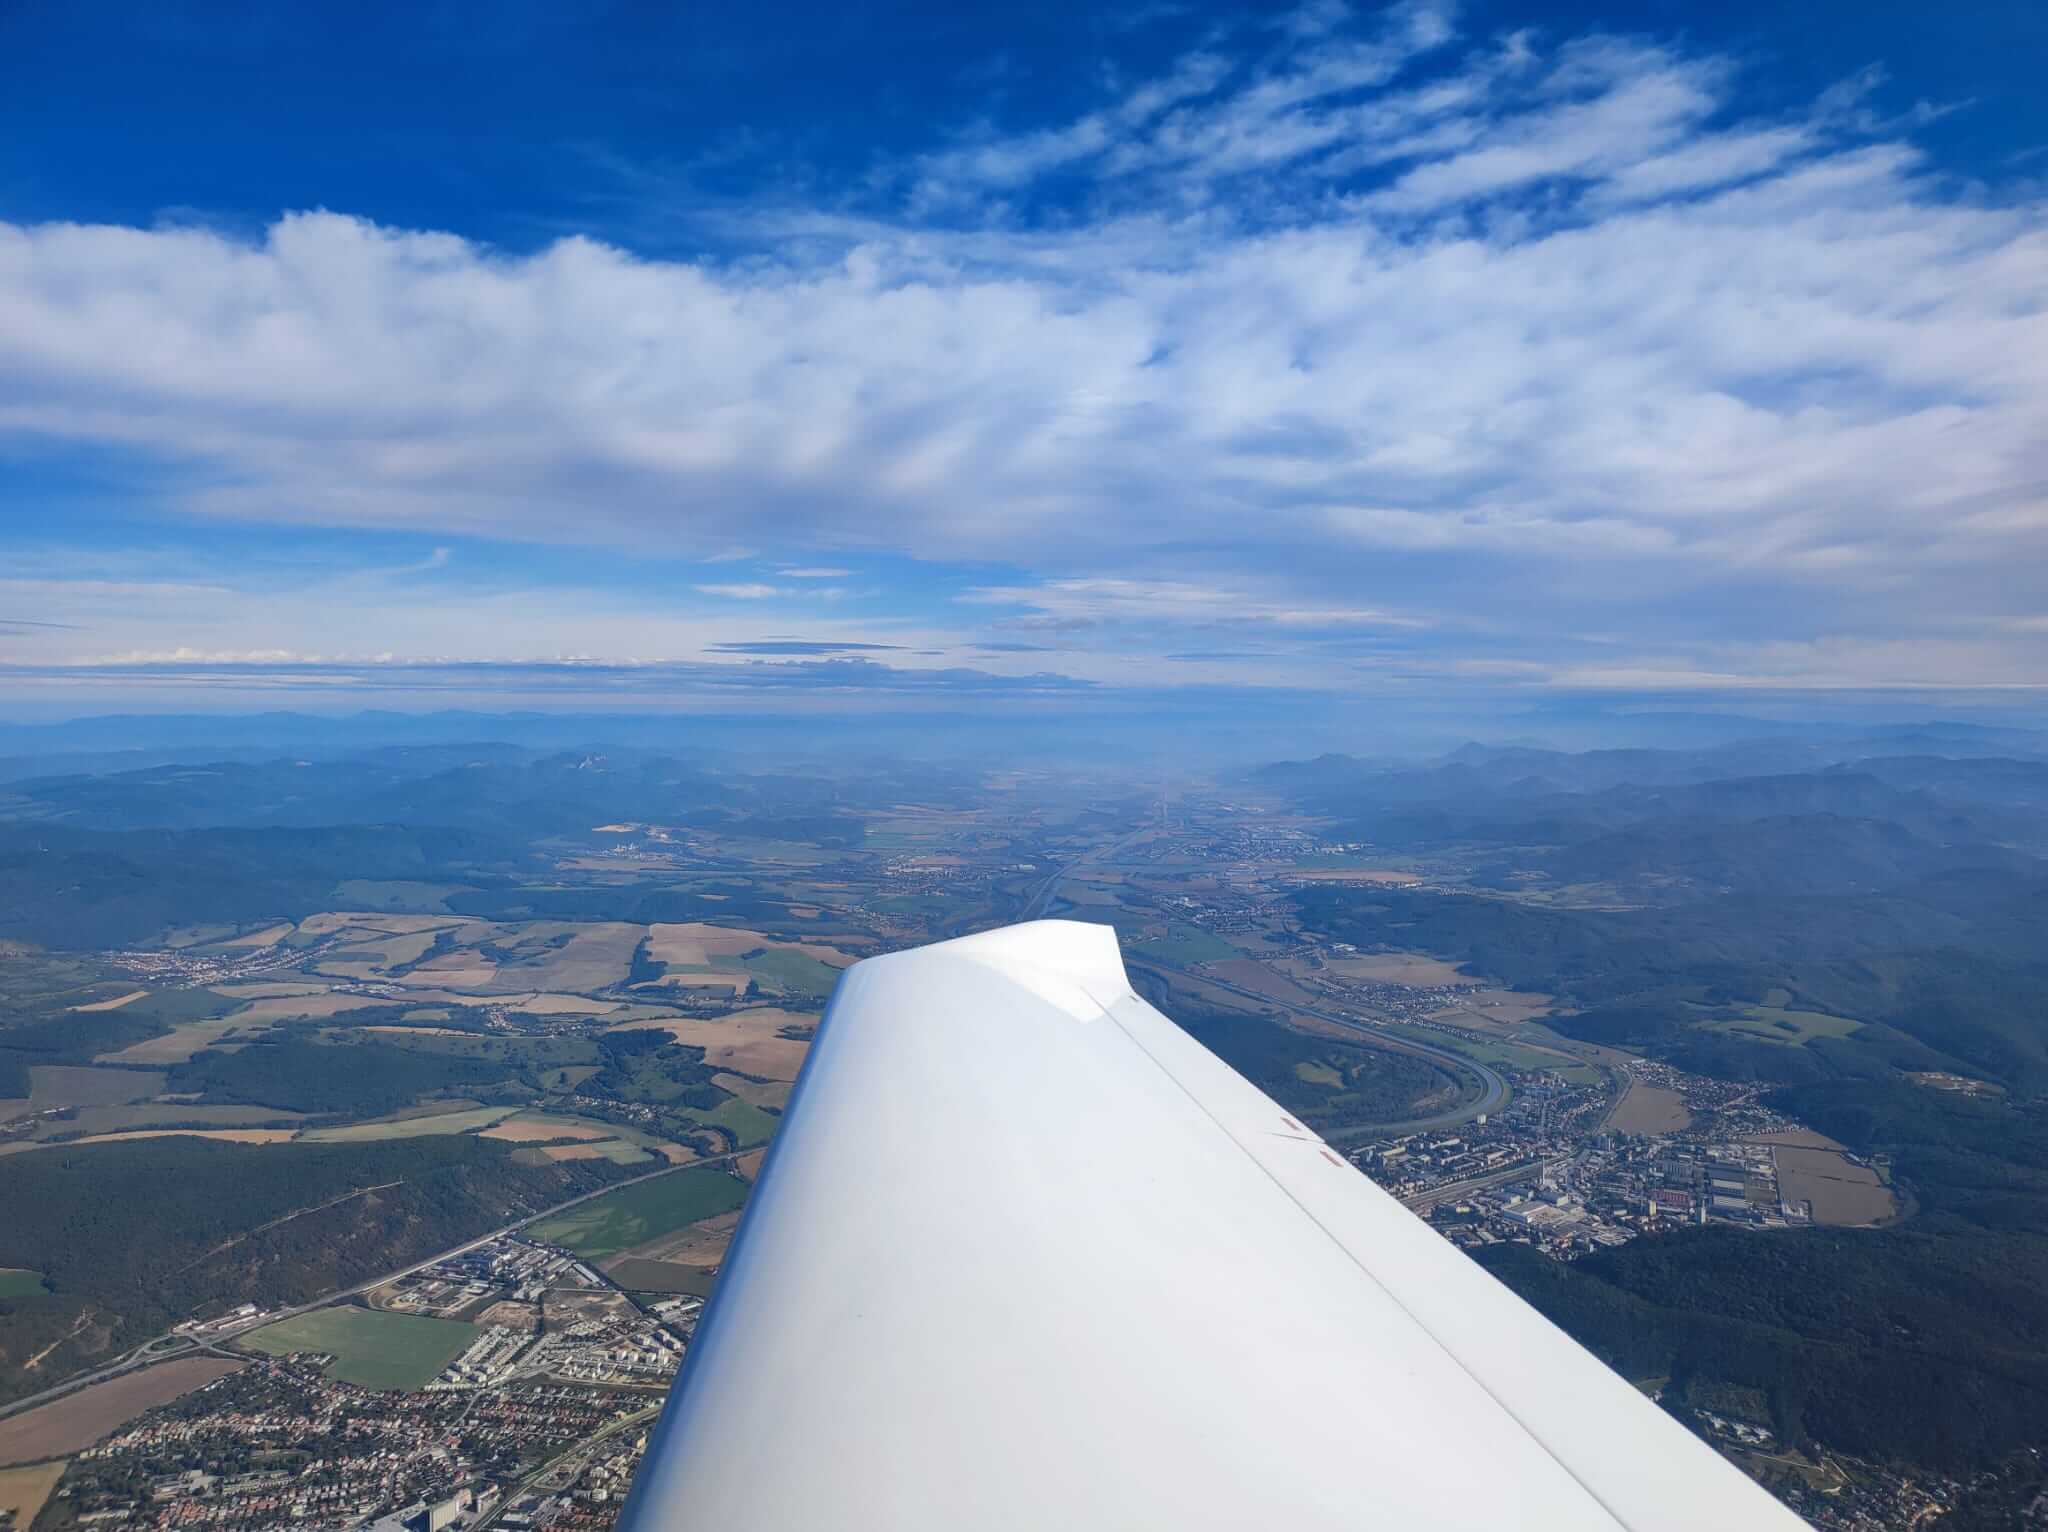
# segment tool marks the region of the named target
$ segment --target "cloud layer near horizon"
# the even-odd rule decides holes
[[[719,259],[659,260],[580,236],[520,254],[320,211],[283,216],[253,240],[204,229],[0,224],[0,434],[140,452],[175,465],[177,511],[264,523],[370,527],[709,556],[739,542],[803,564],[696,581],[707,601],[764,602],[864,551],[1006,566],[1019,578],[962,590],[959,641],[988,637],[986,617],[1041,634],[1142,624],[1165,651],[1217,628],[1324,646],[1332,686],[1360,673],[1359,632],[1400,636],[1403,668],[1581,686],[2040,686],[2048,676],[2048,202],[1957,187],[1932,172],[1856,81],[1785,117],[1745,117],[1738,64],[1629,39],[1460,39],[1444,12],[1413,6],[1364,36],[1306,26],[1261,61],[1201,52],[1071,122],[1008,135],[988,127],[881,170],[858,202],[721,210]],[[301,639],[268,631],[237,646],[290,652]]]

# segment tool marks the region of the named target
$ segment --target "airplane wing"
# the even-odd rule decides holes
[[[1805,1524],[1411,1214],[1130,989],[1110,927],[1046,920],[860,962],[840,981],[620,1523],[625,1532],[923,1532],[927,1529],[1308,1529],[1770,1532]]]

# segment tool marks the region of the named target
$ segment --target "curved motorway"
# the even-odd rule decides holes
[[[1371,1045],[1428,1059],[1455,1072],[1461,1071],[1478,1076],[1484,1088],[1480,1099],[1429,1117],[1371,1126],[1374,1134],[1399,1133],[1451,1126],[1499,1109],[1511,1094],[1504,1078],[1490,1066],[1452,1050],[1393,1037],[1361,1021],[1313,1006],[1291,1005],[1206,974],[1188,974],[1202,983],[1259,1002],[1262,1007],[1277,1005],[1351,1031]],[[1109,859],[1144,832],[1136,829],[1106,845],[1092,849],[1051,871],[1017,918],[1026,921],[1051,916],[1061,884],[1076,868]],[[1152,963],[1134,963],[1127,956],[1125,962],[1169,977],[1174,971]]]
[[[1288,1003],[1206,974],[1188,974],[1199,982],[1258,1002],[1263,1009],[1276,1006],[1293,1013],[1307,1015],[1352,1032],[1372,1046],[1425,1058],[1453,1071],[1479,1076],[1484,1089],[1480,1098],[1432,1116],[1405,1121],[1372,1125],[1369,1131],[1377,1135],[1448,1127],[1497,1110],[1508,1100],[1509,1088],[1504,1078],[1490,1066],[1452,1050],[1389,1035],[1365,1022],[1318,1007]],[[1142,963],[1136,965],[1170,977],[1172,970]]]

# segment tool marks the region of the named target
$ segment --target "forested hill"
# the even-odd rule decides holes
[[[2037,1444],[2048,1406],[2048,1109],[2042,1101],[1983,1100],[1897,1082],[1839,1081],[1785,1089],[1775,1103],[1861,1152],[1890,1154],[1896,1181],[1918,1201],[1915,1217],[1883,1230],[1757,1232],[1711,1226],[1631,1243],[1564,1266],[1512,1244],[1483,1252],[1481,1261],[1557,1322],[1633,1379],[1665,1378],[1675,1397],[1704,1404],[1741,1397],[1763,1406],[1782,1437],[1795,1444],[1813,1441],[1875,1459],[1963,1475]]]
[[[442,1136],[357,1144],[245,1146],[192,1138],[52,1147],[0,1160],[0,1265],[40,1270],[48,1277],[49,1295],[0,1299],[8,1320],[0,1363],[0,1400],[32,1392],[52,1380],[119,1354],[198,1310],[219,1311],[245,1301],[267,1307],[299,1302],[405,1265],[631,1173],[602,1160],[530,1162],[512,1146],[472,1136]],[[27,1358],[55,1345],[33,1374],[22,1371]]]
[[[1954,1070],[2027,1091],[2048,1089],[2048,967],[2038,936],[2048,925],[2048,878],[1975,872],[1928,879],[1874,895],[1735,896],[1635,909],[1573,909],[1475,893],[1320,888],[1301,891],[1295,902],[1306,927],[1357,946],[1416,949],[1466,964],[1476,975],[1561,996],[1563,1008],[1549,1025],[1582,1039],[1641,1048],[1703,1074],[1789,1083],[1848,1076],[1881,1077],[1900,1070]],[[1713,1031],[1715,1019],[1773,1000],[1860,1021],[1847,1035],[1788,1048]]]
[[[1514,1243],[1481,1253],[1488,1267],[1631,1378],[1660,1381],[1673,1402],[1769,1418],[1783,1439],[1961,1477],[2037,1446],[2048,1409],[2048,865],[2042,858],[2048,762],[1891,755],[1770,776],[1741,773],[1742,762],[1682,752],[1618,752],[1600,758],[1476,750],[1429,769],[1376,776],[1356,763],[1325,761],[1268,780],[1330,819],[1316,832],[1354,862],[1394,855],[1427,874],[1419,888],[1306,885],[1292,895],[1303,928],[1328,941],[1438,955],[1478,977],[1559,997],[1547,1027],[1715,1077],[1772,1085],[1767,1101],[1864,1155],[1887,1155],[1911,1216],[1879,1230],[1691,1228],[1558,1263]],[[1972,1093],[1931,1087],[1954,1075],[1978,1082]],[[1771,1017],[1826,1022],[1772,1030]]]
[[[499,832],[383,824],[332,826],[321,828],[93,831],[61,825],[0,822],[0,937],[60,950],[120,947],[150,940],[171,926],[300,918],[330,907],[335,887],[346,878],[427,878],[520,866],[527,853],[524,844]]]

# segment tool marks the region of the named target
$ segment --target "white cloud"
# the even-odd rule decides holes
[[[1882,83],[1864,79],[1795,113],[1745,118],[1735,65],[1637,41],[1456,43],[1443,10],[1414,6],[1366,33],[1326,17],[1257,62],[1202,53],[1067,124],[977,134],[900,168],[897,212],[760,214],[756,255],[730,264],[646,259],[586,238],[518,255],[324,212],[284,217],[253,242],[202,230],[0,225],[0,435],[136,449],[196,468],[177,508],[224,517],[604,544],[714,561],[857,547],[1026,570],[996,591],[1048,622],[1261,623],[1276,631],[1417,624],[1455,644],[1445,613],[1484,612],[1541,645],[1589,620],[1677,640],[1736,621],[1762,642],[1848,641],[1937,624],[1955,610],[2038,612],[2048,594],[2048,209],[2035,194],[1957,196],[1869,104]],[[1999,629],[1996,674],[2048,673],[2038,632]],[[807,588],[738,580],[694,587],[719,600],[763,601]],[[1015,214],[1049,175],[1070,188],[1052,220]],[[1934,669],[1992,665],[1986,652],[1929,650]],[[1690,654],[1665,667],[1708,676],[1733,660]],[[1869,674],[1825,647],[1800,663]],[[797,566],[779,579],[829,581],[847,571]]]
[[[970,588],[957,599],[968,604],[1023,607],[1062,626],[1085,626],[1100,623],[1156,623],[1173,626],[1269,625],[1293,629],[1370,627],[1419,628],[1430,624],[1414,615],[1356,606],[1309,606],[1275,593],[1183,582],[1099,577],[1056,580],[1033,586],[986,586]]]

